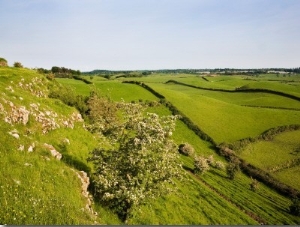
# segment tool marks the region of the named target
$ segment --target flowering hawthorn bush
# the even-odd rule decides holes
[[[97,148],[92,151],[89,160],[93,162],[95,167],[95,171],[92,178],[94,182],[96,196],[103,202],[118,213],[121,218],[125,219],[130,212],[132,207],[140,204],[147,198],[153,198],[162,194],[168,191],[170,185],[175,177],[179,177],[182,173],[181,166],[177,160],[178,155],[176,146],[170,138],[175,128],[175,121],[177,117],[173,116],[160,117],[152,113],[143,114],[142,108],[139,104],[125,103],[119,103],[118,106],[122,116],[116,129],[110,138],[113,145],[112,149]]]
[[[204,173],[210,169],[209,162],[208,164],[208,159],[204,157],[198,156],[197,155],[194,159],[194,172],[197,173],[203,174]]]

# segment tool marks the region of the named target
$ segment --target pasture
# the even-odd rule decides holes
[[[248,213],[247,218],[239,213],[239,218],[243,219],[245,223],[259,223],[253,219],[248,220],[249,215],[256,215],[256,219],[276,224],[299,223],[298,218],[288,214],[289,199],[280,195],[261,183],[257,192],[251,192],[250,187],[251,179],[242,173],[233,181],[229,180],[224,171],[212,169],[199,178],[193,175],[189,177],[191,181],[183,183],[177,182],[177,187],[180,188],[181,193],[174,194],[148,202],[129,219],[129,223],[143,223],[164,224],[168,223],[183,224],[189,219],[188,223],[231,223],[210,211],[212,200],[223,201],[227,204],[229,200],[233,207],[228,209],[245,209]],[[251,136],[257,136],[267,129],[278,126],[299,123],[299,111],[278,109],[279,108],[289,108],[300,109],[298,102],[287,98],[269,94],[257,93],[253,94],[235,93],[223,93],[208,91],[172,84],[163,84],[171,78],[174,79],[174,75],[163,76],[157,74],[153,77],[134,78],[134,80],[146,81],[148,85],[161,94],[207,133],[220,143],[224,141],[228,142]],[[130,80],[130,78],[95,82],[94,84],[103,94],[107,94],[118,102],[122,98],[127,101],[148,100],[159,100],[144,89],[132,92],[131,88],[140,86],[130,84],[130,90],[127,85],[119,82],[121,80]],[[180,121],[178,120],[173,138],[177,144],[187,142],[193,145],[197,154],[205,156],[214,155],[215,160],[226,162],[223,158],[218,156],[211,147],[209,143],[200,139]],[[165,115],[170,114],[169,110],[162,106],[149,107],[147,111]],[[187,168],[193,168],[193,158],[181,156],[181,161]],[[205,191],[205,201],[211,201],[211,205],[204,203],[203,198],[195,201],[195,197],[202,198],[195,191]],[[194,215],[189,216],[185,211],[189,210],[188,206],[197,207]],[[191,76],[175,76],[177,80],[188,80]],[[283,171],[275,174],[278,179],[284,178]],[[243,105],[263,106],[272,108],[247,107]],[[243,156],[243,151],[240,156],[252,163],[250,158]],[[292,142],[298,137],[291,137]],[[200,78],[202,83],[208,83]],[[265,153],[259,152],[262,157]],[[215,204],[215,209],[220,209]],[[288,169],[286,173],[293,171]],[[237,219],[234,223],[240,223]],[[192,211],[187,211],[192,215]]]

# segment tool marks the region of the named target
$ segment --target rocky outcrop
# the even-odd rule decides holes
[[[44,147],[45,147],[50,151],[51,155],[57,159],[57,160],[61,160],[62,156],[62,154],[57,151],[52,145],[45,143],[44,142]]]
[[[14,105],[14,103],[3,98],[4,103],[9,105],[10,111],[7,112],[5,111],[3,106],[1,104],[2,108],[1,107],[2,111],[5,115],[4,121],[10,124],[21,123],[24,125],[26,125],[29,120],[29,116],[30,112],[27,110],[25,106],[22,106],[18,107]]]
[[[13,130],[9,132],[8,133],[15,138],[18,139],[20,138],[18,131],[14,129],[15,130]]]
[[[40,89],[38,88],[43,85],[43,80],[40,78],[36,77],[32,79],[32,82],[26,83],[23,77],[20,82],[18,84],[19,87],[23,89],[32,92],[30,93],[37,97],[46,97],[46,94]]]
[[[88,191],[88,187],[90,183],[89,177],[88,177],[86,172],[82,171],[76,171],[73,169],[72,169],[76,174],[77,176],[80,180],[82,185],[81,188],[81,193],[84,198],[86,198],[86,204],[85,209],[89,211],[91,214],[96,215],[97,215],[97,213],[93,211],[92,206],[92,197],[89,193]]]

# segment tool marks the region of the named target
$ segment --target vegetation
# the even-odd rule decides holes
[[[17,68],[23,68],[23,65],[19,62],[15,62],[13,66]]]
[[[97,197],[111,208],[116,211],[123,220],[126,220],[132,209],[140,204],[146,199],[161,195],[165,193],[170,189],[167,184],[173,182],[175,177],[181,176],[180,165],[178,165],[176,147],[170,138],[175,127],[174,117],[164,117],[160,118],[155,114],[148,113],[146,117],[142,115],[141,107],[137,104],[128,104],[122,103],[120,108],[123,111],[121,123],[114,118],[109,118],[107,121],[97,118],[98,130],[110,138],[115,146],[107,150],[102,148],[94,149],[89,160],[95,164],[95,172],[93,176],[95,190]],[[115,127],[107,133],[108,129]],[[110,105],[103,104],[106,108]],[[110,116],[109,112],[108,114],[101,116]]]
[[[226,70],[227,76],[204,77],[191,73],[168,74],[147,71],[106,73],[110,77],[73,75],[68,78],[55,79],[55,75],[51,71],[3,67],[0,71],[0,89],[3,95],[0,100],[0,143],[7,145],[0,148],[1,168],[11,170],[0,173],[0,206],[8,208],[0,210],[0,223],[7,224],[205,224],[299,224],[299,192],[295,183],[299,177],[299,102],[281,94],[285,93],[297,96],[298,75],[255,74],[231,75],[233,70]],[[180,84],[164,83],[171,79],[203,87],[232,90],[233,92],[200,89]],[[245,90],[256,86],[263,89],[281,91],[275,94],[261,92],[243,94]],[[177,122],[174,115],[181,115]],[[235,92],[238,87],[241,91]]]
[[[7,65],[7,60],[3,58],[0,58],[0,67],[6,67]]]

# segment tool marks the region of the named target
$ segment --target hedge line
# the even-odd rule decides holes
[[[264,140],[266,141],[271,140],[277,135],[284,132],[291,131],[300,130],[300,125],[296,124],[292,124],[294,125],[277,126],[279,127],[272,128],[267,130],[260,135],[256,137],[250,137],[239,140],[236,141],[230,144],[222,144],[225,145],[230,149],[237,151],[239,151],[246,146],[251,143]]]
[[[201,87],[193,85],[187,84],[173,80],[170,80],[165,83],[173,83],[181,85],[198,89],[213,91],[227,92],[232,93],[238,92],[251,93],[251,92],[256,93],[258,92],[265,93],[273,94],[282,96],[293,99],[299,101],[300,101],[300,97],[289,94],[283,92],[270,90],[268,89],[253,88],[253,89],[246,88],[240,87],[242,88],[237,88],[234,90],[230,90],[213,88],[209,88]]]
[[[72,78],[76,80],[80,80],[87,84],[92,84],[92,82],[84,78],[77,76],[73,76]]]
[[[188,127],[190,129],[196,133],[200,138],[211,143],[218,154],[224,157],[229,160],[233,158],[240,160],[240,168],[243,172],[249,176],[254,178],[264,183],[283,195],[293,198],[297,197],[300,198],[300,192],[297,190],[289,186],[282,183],[273,177],[268,173],[248,163],[244,160],[238,157],[232,149],[230,149],[228,145],[224,143],[219,145],[209,136],[204,132],[187,117],[182,113],[174,106],[170,102],[166,101],[165,97],[154,90],[142,82],[134,81],[125,81],[122,83],[127,83],[136,84],[143,87],[149,91],[157,97],[161,99],[160,102],[170,109],[171,113],[175,115],[180,115],[182,116],[180,120],[184,122]],[[272,138],[277,134],[283,130],[297,130],[300,125],[293,125],[289,126],[282,126],[275,128],[270,129],[266,131],[258,137],[261,139]],[[215,91],[224,91],[221,89],[212,89]],[[198,87],[191,85],[186,85],[192,87]],[[173,80],[167,82],[167,83],[174,82]],[[249,138],[250,142],[253,138]],[[175,83],[179,83],[176,80]],[[213,90],[211,89],[205,89],[208,90]],[[229,92],[234,92],[233,90]],[[243,140],[246,141],[246,139]]]
[[[273,177],[267,172],[256,167],[248,163],[244,160],[235,155],[234,151],[225,146],[221,145],[217,147],[220,149],[216,151],[220,154],[220,155],[225,157],[228,160],[232,159],[234,156],[234,158],[239,160],[240,162],[240,168],[245,174],[264,183],[275,190],[279,193],[285,196],[287,196],[291,198],[295,198],[296,197],[300,198],[300,191],[289,186],[281,182]]]

